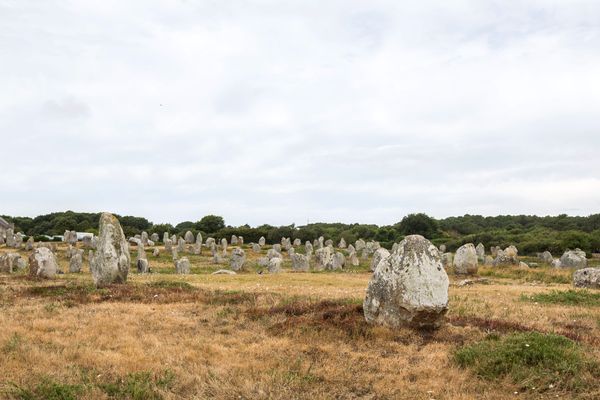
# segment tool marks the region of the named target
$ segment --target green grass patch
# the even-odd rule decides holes
[[[578,290],[568,289],[570,290],[562,291],[554,290],[547,293],[538,293],[531,295],[521,295],[521,300],[540,303],[579,306],[600,306],[600,293],[583,290]]]
[[[77,400],[85,390],[84,385],[70,384],[66,384],[55,381],[49,378],[44,378],[32,388],[24,388],[14,385],[14,387],[11,394],[13,399],[26,400]]]
[[[115,399],[148,400],[161,400],[163,397],[159,391],[168,389],[171,385],[174,379],[174,374],[168,371],[160,375],[156,376],[149,372],[144,371],[135,373],[128,374],[125,378],[121,378],[109,383],[102,383],[98,385],[110,398]]]
[[[572,281],[571,273],[572,272],[547,268],[523,269],[507,267],[484,267],[486,268],[479,268],[478,275],[492,278],[513,279],[528,282],[536,282],[560,284],[570,284]]]
[[[562,336],[551,334],[543,334],[536,332],[528,332],[509,335],[501,338],[497,335],[491,335],[483,341],[473,344],[464,346],[454,352],[453,359],[459,367],[472,369],[478,377],[486,380],[497,381],[508,379],[521,388],[521,390],[544,391],[557,390],[575,392],[581,392],[596,387],[600,374],[600,366],[597,361],[587,357],[580,345]]]

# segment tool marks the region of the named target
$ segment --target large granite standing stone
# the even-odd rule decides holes
[[[543,262],[547,264],[551,265],[554,259],[552,255],[549,251],[545,251],[543,252],[538,254],[538,259]]]
[[[267,268],[269,273],[277,273],[281,272],[282,268],[282,264],[283,262],[282,258],[274,257],[276,258],[271,258],[268,262]]]
[[[477,257],[479,262],[483,263],[485,259],[485,248],[483,244],[481,243],[479,243],[476,247],[476,251]]]
[[[573,277],[573,283],[575,287],[588,288],[596,289],[600,289],[600,268],[584,268],[578,270],[574,272]]]
[[[233,246],[239,245],[238,244],[238,237],[236,235],[232,235],[230,240],[230,244]]]
[[[308,272],[310,268],[309,262],[309,258],[305,255],[297,253],[295,253],[290,256],[292,264],[292,270],[298,272]]]
[[[39,248],[35,249],[29,258],[30,270],[30,275],[48,279],[52,278],[56,275],[59,270],[58,263],[55,256],[49,249],[44,247]]]
[[[182,258],[178,260],[175,262],[176,272],[178,274],[189,274],[190,272],[190,263],[187,257],[182,257]]]
[[[395,327],[406,325],[418,327],[439,327],[448,308],[448,295],[449,279],[440,261],[440,255],[438,250],[431,242],[419,235],[410,235],[405,238],[391,255],[379,263],[369,283],[363,306],[365,318],[369,323],[375,323]]]
[[[264,237],[261,236],[259,239],[258,243],[261,247],[265,245],[266,241]]]
[[[252,251],[256,253],[260,253],[261,251],[261,246],[259,244],[253,243],[252,244]]]
[[[306,241],[305,244],[305,254],[309,257],[311,257],[312,256],[314,247],[313,246],[310,241]]]
[[[160,238],[158,234],[158,233],[155,232],[150,235],[150,240],[156,243],[159,242]]]
[[[230,261],[231,269],[234,271],[238,271],[242,269],[246,260],[246,258],[244,250],[240,248],[235,248],[232,252]]]
[[[178,252],[182,252],[181,253],[185,252],[185,246],[186,242],[183,238],[179,238],[177,242],[177,248]]]
[[[520,261],[518,257],[518,249],[513,245],[512,245],[503,250],[497,248],[497,254],[494,261],[494,266],[520,266]]]
[[[325,269],[329,269],[329,267],[332,263],[332,259],[333,255],[329,247],[318,248],[315,252],[315,270],[320,271]]]
[[[328,264],[328,268],[332,270],[339,270],[343,269],[346,263],[346,259],[343,253],[339,252],[337,252],[333,255],[330,266]]]
[[[34,238],[33,236],[29,236],[28,240],[26,241],[25,248],[26,251],[32,251],[35,245]]]
[[[300,244],[302,244],[301,239],[297,238],[293,240],[293,246],[297,247],[302,245]]]
[[[390,256],[390,252],[386,249],[385,248],[381,248],[376,251],[375,252],[373,256],[370,268],[371,271],[374,271],[381,260],[386,258]]]
[[[69,261],[69,272],[72,273],[80,273],[83,265],[83,249],[81,252],[77,252],[73,254]]]
[[[582,269],[587,268],[588,263],[585,252],[577,248],[578,249],[572,250],[568,250],[561,256],[560,260],[560,264],[562,268],[571,268]]]
[[[191,231],[187,231],[184,236],[185,243],[189,244],[193,244],[195,239],[193,234]]]
[[[454,270],[455,274],[476,274],[478,269],[478,260],[475,247],[471,242],[462,246],[457,250],[453,260]]]
[[[115,216],[109,213],[102,213],[100,218],[98,239],[96,251],[90,265],[94,283],[98,287],[105,286],[116,283],[124,283],[126,282],[131,260],[129,250],[129,246],[119,222]]]

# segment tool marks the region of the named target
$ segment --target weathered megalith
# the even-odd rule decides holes
[[[588,263],[585,252],[577,248],[578,249],[572,250],[568,250],[564,252],[560,259],[560,264],[562,268],[571,268],[582,269],[587,268]]]
[[[175,262],[176,272],[178,274],[189,274],[190,272],[190,263],[187,257],[182,257],[182,258],[178,260]]]
[[[292,264],[292,270],[298,272],[308,272],[310,268],[309,262],[309,258],[305,255],[297,253],[295,253],[290,256]]]
[[[261,247],[265,245],[266,241],[264,237],[262,235],[259,239],[258,243]]]
[[[124,283],[126,282],[131,260],[129,250],[129,246],[119,222],[115,216],[109,213],[102,213],[100,219],[98,240],[95,253],[90,265],[94,283],[98,287],[109,285],[115,283]]]
[[[256,253],[260,253],[261,251],[261,246],[259,244],[253,243],[252,244],[252,251]]]
[[[188,244],[193,244],[195,240],[193,233],[191,231],[187,231],[184,236],[185,243]]]
[[[39,277],[49,279],[53,278],[59,270],[58,263],[55,256],[49,249],[44,247],[39,248],[35,249],[29,258],[30,270],[30,275]]]
[[[406,325],[431,328],[440,326],[443,318],[448,308],[448,295],[449,279],[440,261],[440,255],[438,250],[431,242],[419,235],[410,235],[405,238],[391,255],[378,265],[369,283],[363,306],[365,318],[369,323],[375,323],[395,327]]]
[[[370,268],[371,271],[374,271],[381,260],[386,258],[390,256],[390,252],[387,249],[383,248],[379,248],[374,254],[372,260]]]
[[[478,269],[478,260],[475,247],[471,242],[462,246],[457,250],[453,260],[454,270],[455,274],[476,274]]]
[[[236,248],[232,250],[230,262],[231,268],[234,271],[238,271],[242,269],[246,260],[246,258],[244,250],[240,248]]]
[[[578,270],[574,272],[573,277],[573,283],[575,287],[585,288],[600,289],[600,268],[584,268]]]
[[[485,259],[485,248],[483,244],[481,243],[479,243],[476,247],[476,254],[479,262],[483,263]]]
[[[344,268],[346,261],[344,254],[340,252],[336,252],[333,256],[330,265],[328,265],[328,268],[332,270],[340,270]]]
[[[69,261],[69,272],[72,273],[80,273],[83,265],[83,256],[82,252],[75,252],[77,253],[73,254]]]
[[[333,256],[331,251],[329,247],[318,248],[315,252],[315,270],[320,271],[328,268],[329,265],[331,265]]]
[[[281,272],[281,266],[283,261],[282,258],[274,257],[269,260],[267,267],[269,273],[277,273]]]
[[[231,237],[230,244],[233,246],[238,245],[238,237],[236,235],[232,235]]]
[[[545,251],[543,252],[538,254],[538,259],[543,262],[547,264],[551,265],[554,259],[552,255],[549,251]]]
[[[520,262],[518,256],[518,249],[513,245],[507,247],[505,250],[497,249],[497,254],[494,261],[494,266],[519,266]]]

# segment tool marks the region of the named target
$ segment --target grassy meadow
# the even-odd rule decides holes
[[[600,301],[598,292],[572,289],[570,270],[555,270],[542,266],[525,270],[517,268],[480,268],[479,277],[469,284],[458,284],[464,277],[451,276],[449,313],[441,330],[421,331],[367,325],[362,314],[362,300],[370,277],[369,260],[361,260],[361,265],[342,272],[292,273],[287,255],[282,274],[261,273],[255,262],[259,255],[246,248],[248,271],[234,275],[211,275],[216,270],[229,265],[214,265],[207,249],[201,256],[185,254],[192,263],[191,275],[175,275],[172,260],[164,251],[155,259],[150,248],[146,250],[152,274],[137,274],[133,265],[136,252],[134,247],[128,284],[99,289],[94,288],[86,261],[82,274],[63,274],[52,280],[31,279],[25,271],[0,276],[0,398],[15,399],[422,399],[599,399],[600,393]],[[69,271],[64,246],[57,251],[63,271]]]

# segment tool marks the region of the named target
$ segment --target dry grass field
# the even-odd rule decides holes
[[[393,330],[366,324],[362,315],[362,301],[370,276],[366,263],[346,272],[292,273],[287,263],[283,274],[259,274],[254,268],[237,275],[210,275],[220,266],[212,265],[209,256],[189,256],[192,266],[191,275],[176,275],[168,255],[153,258],[149,249],[148,256],[153,273],[139,276],[133,269],[126,285],[94,289],[87,265],[82,274],[64,274],[53,280],[32,279],[24,272],[0,275],[0,397],[19,399],[372,399],[530,399],[561,398],[600,399],[600,296],[591,291],[573,291],[570,282],[571,271],[553,271],[544,267],[528,270],[482,268],[473,285],[457,286],[459,279],[451,276],[450,305],[446,324],[438,331]],[[473,359],[485,350],[493,362],[491,367]],[[62,247],[59,260],[64,271],[69,270]],[[257,256],[246,248],[250,266]],[[523,347],[507,352],[509,346]],[[501,369],[508,360],[509,371]],[[541,366],[533,371],[527,364]]]

